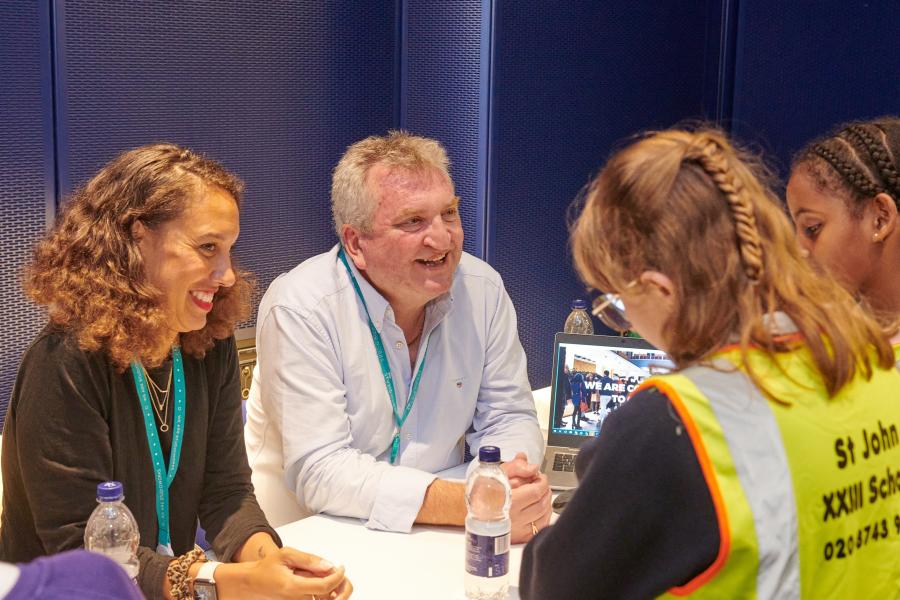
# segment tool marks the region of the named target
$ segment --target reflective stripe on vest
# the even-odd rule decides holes
[[[719,557],[704,573],[666,595],[718,598],[760,598],[897,597],[900,589],[900,443],[896,443],[900,417],[900,372],[877,370],[871,381],[854,380],[829,401],[808,354],[803,347],[778,356],[787,377],[762,352],[750,352],[750,364],[771,393],[786,404],[768,401],[746,374],[733,368],[740,358],[737,351],[721,354],[712,367],[695,366],[676,374],[650,378],[640,387],[655,386],[664,392],[681,416],[693,444],[715,505],[721,538]],[[881,535],[886,522],[889,535]]]

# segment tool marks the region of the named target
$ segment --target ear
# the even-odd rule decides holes
[[[139,220],[135,220],[132,225],[130,229],[131,236],[136,242],[140,243],[144,239],[146,235],[148,230],[146,226]]]
[[[341,241],[344,248],[345,252],[353,262],[358,270],[363,271],[366,269],[366,262],[361,243],[361,235],[359,231],[350,224],[343,224],[341,232]]]
[[[675,286],[671,279],[666,275],[660,272],[654,271],[643,271],[636,280],[645,288],[641,293],[647,293],[655,295],[661,300],[668,302],[674,301],[675,297]]]
[[[872,200],[869,206],[869,213],[867,216],[873,225],[872,230],[872,238],[873,242],[882,242],[894,231],[897,226],[898,218],[898,212],[896,204],[891,196],[883,192],[876,195]]]

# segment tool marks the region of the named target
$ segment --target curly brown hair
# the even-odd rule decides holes
[[[87,351],[104,351],[118,368],[124,370],[132,361],[140,360],[147,366],[158,366],[165,357],[157,354],[169,334],[161,302],[161,292],[149,283],[137,239],[132,234],[132,226],[139,221],[150,230],[178,218],[186,208],[189,199],[198,197],[206,187],[215,186],[227,192],[240,208],[243,185],[239,178],[214,161],[174,144],[158,143],[143,146],[123,153],[105,166],[83,187],[72,195],[50,232],[35,248],[33,260],[25,272],[25,291],[35,302],[48,307],[51,322],[74,334],[80,348]],[[201,357],[218,340],[232,335],[235,325],[249,316],[252,281],[248,273],[235,268],[235,285],[218,289],[205,326],[199,330],[181,334],[181,346],[190,356]]]

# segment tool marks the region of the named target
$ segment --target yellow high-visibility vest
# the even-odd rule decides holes
[[[739,365],[740,351],[732,347],[717,354],[710,366],[694,366],[675,374],[649,378],[639,389],[654,386],[664,393],[678,412],[691,439],[714,504],[720,535],[720,549],[712,565],[688,583],[670,590],[664,597],[720,598],[794,598],[815,599],[900,598],[900,371],[876,369],[870,381],[858,376],[830,400],[806,347],[800,341],[792,351],[777,354],[775,361],[759,350],[750,350],[749,367],[772,397],[767,398]]]

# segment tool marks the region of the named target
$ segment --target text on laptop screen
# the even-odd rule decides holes
[[[555,359],[555,387],[553,391],[551,411],[553,421],[551,431],[555,434],[578,436],[597,436],[606,417],[622,405],[637,386],[651,375],[664,373],[673,369],[674,365],[664,352],[655,349],[571,343],[557,343]]]

